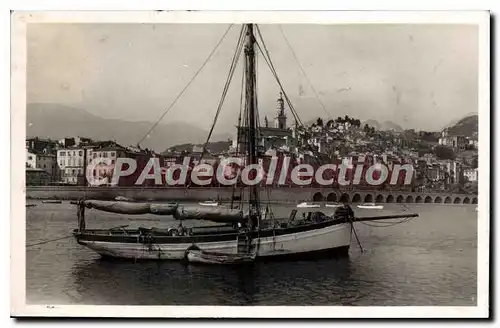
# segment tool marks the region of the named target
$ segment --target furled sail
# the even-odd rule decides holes
[[[173,203],[169,203],[167,204],[150,204],[150,213],[158,215],[174,215],[178,207],[179,207],[178,204]]]
[[[246,215],[240,210],[218,207],[186,206],[180,206],[174,203],[160,204],[162,203],[137,203],[114,201],[87,200],[83,202],[85,207],[107,212],[132,215],[141,214],[169,215],[178,220],[205,220],[220,223],[234,223],[246,220]],[[74,204],[78,204],[78,202],[71,202]]]
[[[175,212],[174,217],[179,220],[206,220],[214,222],[223,223],[235,223],[245,221],[246,217],[242,211],[234,209],[224,208],[210,208],[198,206],[179,206]]]
[[[107,212],[123,214],[145,214],[168,215],[173,215],[175,212],[178,206],[177,204],[161,204],[141,203],[137,203],[114,201],[108,201],[88,200],[83,202],[87,208],[91,208]]]

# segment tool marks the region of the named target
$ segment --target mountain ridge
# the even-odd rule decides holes
[[[478,132],[478,118],[479,120],[478,114],[474,114],[463,117],[459,120],[454,124],[453,124],[442,130],[447,130],[450,134],[455,135],[462,135],[468,137],[472,137],[477,136]]]
[[[136,144],[153,125],[150,121],[139,121],[135,122],[117,119],[102,118],[83,109],[59,104],[39,103],[28,103],[26,109],[27,113],[26,130],[27,137],[45,137],[53,139],[60,139],[65,137],[76,136],[88,137],[95,140],[113,140],[125,146]],[[185,143],[201,143],[205,141],[209,132],[188,123],[176,121],[178,122],[160,123],[141,144],[141,148],[149,148],[159,152],[173,145]],[[228,139],[229,135],[223,135],[214,135],[211,139],[215,141]]]

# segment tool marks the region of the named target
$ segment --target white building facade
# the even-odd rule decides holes
[[[85,148],[67,148],[63,149],[59,149],[57,153],[57,162],[59,169],[61,173],[61,182],[69,184],[74,184],[74,185],[83,183],[84,179],[85,163]]]
[[[87,151],[87,163],[89,172],[87,172],[87,176],[91,176],[99,180],[104,179],[104,183],[109,184],[112,182],[112,178],[117,158],[121,158],[126,157],[129,152],[126,148],[119,146],[111,146],[113,147],[108,147],[89,149]],[[109,160],[109,166],[105,163],[101,163],[95,166],[90,167],[93,160],[98,158]],[[88,181],[89,185],[92,185],[91,181]]]
[[[477,182],[478,180],[478,169],[476,168],[474,169],[465,169],[464,171],[464,175],[467,179],[468,181],[473,182]]]

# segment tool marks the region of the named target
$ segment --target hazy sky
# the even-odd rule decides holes
[[[477,111],[478,87],[478,28],[471,25],[282,25],[283,29],[309,79],[332,117],[348,115],[363,119],[390,120],[406,128],[438,130],[453,120]],[[76,106],[101,117],[153,121],[157,119],[199,68],[229,25],[112,24],[30,24],[28,30],[28,102],[55,103]],[[212,59],[176,105],[164,118],[163,122],[186,121],[208,129],[220,98],[240,29],[235,24]],[[327,116],[290,51],[278,25],[261,25],[260,28],[278,73],[300,117],[304,120]],[[260,116],[274,116],[276,98],[279,90],[264,62],[258,61],[258,89]],[[235,125],[239,109],[242,67],[236,73],[219,120],[224,130]]]

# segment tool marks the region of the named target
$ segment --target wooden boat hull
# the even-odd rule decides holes
[[[351,225],[347,223],[338,223],[321,228],[280,235],[264,237],[252,240],[252,245],[256,251],[256,258],[266,258],[273,259],[306,257],[316,254],[328,254],[339,253],[343,255],[347,255],[351,240]],[[176,243],[161,243],[146,244],[138,242],[119,242],[99,240],[88,235],[76,236],[79,244],[83,245],[105,257],[139,260],[183,260],[187,249],[192,246],[194,242]],[[237,241],[235,237],[233,240],[195,242],[197,246],[205,251],[232,254],[237,254]]]

